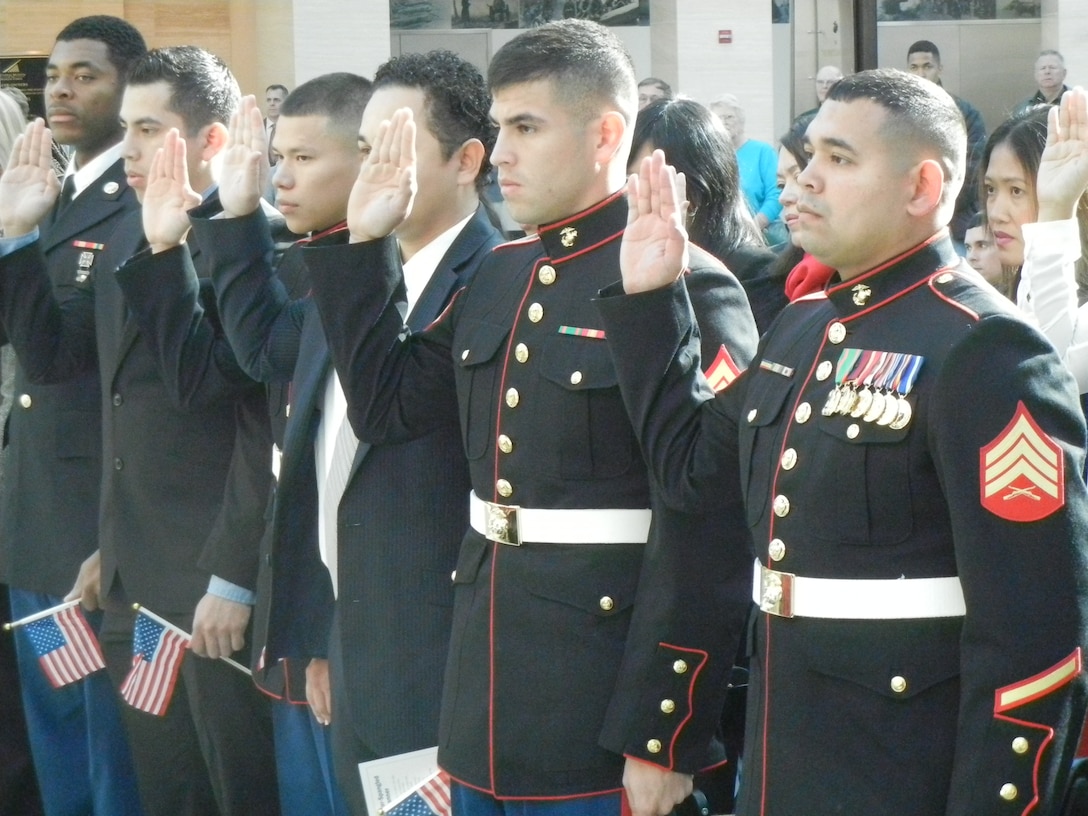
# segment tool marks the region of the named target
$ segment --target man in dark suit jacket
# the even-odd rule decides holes
[[[270,581],[261,587],[257,618],[267,617],[266,659],[308,660],[309,695],[316,718],[331,725],[337,779],[354,812],[365,812],[358,762],[436,745],[440,691],[452,611],[452,572],[467,513],[468,480],[455,421],[410,444],[357,447],[340,497],[325,482],[330,463],[322,456],[345,418],[329,419],[329,393],[337,384],[320,320],[310,298],[291,302],[266,262],[268,243],[257,213],[239,213],[229,220],[194,219],[194,239],[215,261],[215,279],[224,325],[241,362],[251,375],[269,382],[292,380],[292,396],[272,524]],[[492,142],[487,92],[479,72],[449,51],[398,57],[379,68],[363,120],[344,136],[370,150],[381,122],[399,107],[413,107],[420,122],[420,194],[412,216],[398,230],[399,247],[413,278],[409,324],[421,329],[435,319],[500,239],[478,199],[486,175],[485,156]],[[311,101],[321,86],[303,85],[289,96],[278,124],[275,148],[283,157],[275,180],[292,230],[326,231],[334,223],[304,217],[307,205],[333,194],[295,161],[297,150],[305,145],[300,115],[320,113]],[[353,175],[339,187],[338,222],[343,220]],[[310,240],[309,246],[344,240],[343,230]],[[329,570],[335,575],[335,615]]]
[[[81,375],[61,384],[31,383],[22,364],[16,365],[14,405],[4,432],[5,481],[0,502],[0,579],[11,585],[11,612],[14,620],[60,604],[83,560],[96,549],[101,453],[100,392],[94,360]],[[50,56],[44,93],[47,116],[58,141],[75,149],[62,196],[38,223],[43,264],[63,307],[93,285],[93,275],[119,221],[138,206],[134,193],[124,184],[118,115],[125,78],[132,63],[147,51],[138,30],[119,18],[96,16],[77,19],[61,30]],[[52,816],[90,813],[139,814],[134,772],[115,697],[106,674],[97,674],[56,690],[45,677],[24,631],[14,633],[27,726],[45,811]],[[86,324],[73,341],[93,351],[93,324]],[[17,223],[4,224],[10,236],[24,228]],[[96,629],[101,615],[90,615]]]
[[[93,298],[88,290],[67,313],[58,309],[34,242],[9,256],[0,286],[0,308],[16,349],[32,379],[60,381],[84,370],[97,351],[103,395],[103,462],[99,536],[100,556],[85,561],[73,593],[92,606],[99,591],[107,609],[101,637],[110,673],[119,681],[131,666],[132,600],[194,632],[192,651],[215,658],[242,647],[256,571],[257,539],[241,540],[216,519],[222,511],[246,515],[247,507],[225,508],[226,479],[240,441],[236,412],[263,406],[262,390],[241,372],[200,297],[199,285],[173,291],[157,284],[159,266],[192,262],[187,249],[160,253],[153,238],[148,252],[145,237],[163,229],[133,213],[115,232],[101,262]],[[148,813],[277,813],[278,806],[267,713],[247,677],[219,661],[186,656],[170,706],[162,718],[125,708],[126,726],[132,741],[144,807]],[[134,67],[120,112],[126,131],[123,147],[128,181],[142,200],[159,192],[146,183],[155,151],[182,131],[187,135],[189,176],[205,192],[215,187],[210,162],[226,142],[225,120],[238,104],[238,86],[223,62],[199,48],[184,47],[152,51]],[[40,124],[30,127],[26,161],[44,175],[48,138]],[[73,342],[93,324],[97,343],[89,349]],[[248,513],[261,513],[260,492],[251,497]],[[161,308],[143,309],[149,287]],[[163,370],[191,372],[181,379],[165,378]],[[33,184],[22,195],[24,205],[33,200]]]

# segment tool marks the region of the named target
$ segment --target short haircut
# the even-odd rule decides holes
[[[441,145],[443,158],[447,160],[469,139],[478,139],[485,149],[485,156],[489,156],[495,141],[495,129],[489,116],[490,98],[484,78],[474,65],[448,50],[434,50],[424,53],[406,54],[389,60],[378,68],[373,83],[374,91],[387,86],[419,89],[423,93],[428,129]],[[486,185],[490,167],[485,160],[481,165],[476,181],[478,188]]]
[[[14,97],[6,93],[0,93],[0,172],[8,166],[11,149],[16,138],[23,132],[26,125],[26,118]]]
[[[276,90],[280,90],[286,95],[289,93],[288,89],[285,85],[279,84],[273,84],[266,87],[265,92]]]
[[[179,115],[185,124],[187,137],[195,135],[204,127],[215,122],[227,124],[239,105],[241,96],[239,86],[226,64],[212,53],[195,46],[174,46],[154,49],[132,67],[128,85],[147,85],[164,82],[172,89],[169,110]]]
[[[670,85],[662,79],[655,77],[647,77],[638,82],[637,88],[641,88],[647,86],[653,86],[659,89],[665,94],[665,98],[670,99],[674,97],[673,91]]]
[[[148,51],[143,37],[135,27],[123,19],[108,15],[93,15],[76,19],[65,27],[56,37],[57,42],[83,39],[101,42],[106,46],[109,59],[123,82],[125,82],[132,67]]]
[[[827,99],[839,102],[867,100],[884,108],[887,115],[881,130],[889,145],[897,145],[896,152],[912,160],[911,153],[897,147],[914,148],[914,154],[937,153],[945,175],[942,203],[955,198],[964,180],[966,164],[966,128],[962,114],[952,98],[942,87],[907,72],[896,69],[874,69],[846,76],[832,87]]]
[[[346,72],[335,72],[319,76],[300,85],[293,91],[289,93],[280,110],[281,117],[325,116],[329,118],[329,133],[347,140],[353,145],[357,144],[359,128],[364,110],[372,92],[372,82],[361,76]]]
[[[1056,56],[1064,67],[1065,62],[1064,57],[1060,52],[1054,49],[1045,49],[1040,51],[1036,59],[1037,60],[1042,57],[1047,56]]]
[[[488,84],[492,93],[513,85],[546,80],[553,84],[556,99],[587,123],[604,108],[617,110],[629,124],[633,124],[637,110],[637,88],[632,61],[621,40],[605,26],[586,20],[571,18],[528,29],[500,48],[491,61],[488,73]]]
[[[939,65],[941,61],[940,51],[937,46],[932,42],[927,40],[920,40],[913,43],[908,49],[907,56],[917,53],[931,53]]]
[[[707,108],[693,99],[655,100],[638,113],[634,130],[631,154],[636,155],[647,145],[663,150],[668,163],[684,174],[689,205],[689,229],[692,240],[715,254],[732,252],[742,245],[763,245],[763,239],[751,215],[740,187],[739,170],[733,145],[719,119]]]
[[[988,226],[983,212],[976,212],[971,217],[966,224],[965,231],[973,229],[982,228],[984,229]]]

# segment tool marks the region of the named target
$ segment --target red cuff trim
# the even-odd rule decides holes
[[[994,713],[1000,714],[1049,695],[1070,682],[1082,672],[1082,660],[1080,646],[1066,658],[1040,673],[1019,682],[996,690]]]

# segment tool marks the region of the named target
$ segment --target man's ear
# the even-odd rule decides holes
[[[201,129],[196,140],[201,148],[201,159],[205,162],[209,161],[225,147],[228,139],[228,131],[225,125],[219,122],[214,122]]]
[[[911,197],[908,203],[908,212],[915,216],[924,216],[937,208],[941,205],[945,184],[945,178],[943,169],[938,161],[931,159],[926,159],[917,164],[911,171],[911,182],[912,186]]]
[[[597,128],[597,161],[601,164],[607,163],[614,159],[625,142],[625,138],[628,128],[625,118],[617,111],[608,111],[602,115]]]
[[[463,143],[456,154],[458,165],[458,184],[474,185],[483,163],[486,159],[486,150],[480,140],[473,138]]]

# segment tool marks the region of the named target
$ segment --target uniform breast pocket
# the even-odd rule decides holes
[[[456,359],[460,368],[458,373],[459,407],[462,436],[467,457],[472,461],[483,456],[494,433],[497,388],[502,366],[502,353],[510,327],[479,321],[469,321],[457,332],[454,349]]]
[[[910,485],[910,449],[909,428],[894,430],[874,423],[835,414],[830,417],[818,416],[817,421],[818,433],[813,434],[815,448],[809,455],[810,460],[820,464],[826,478],[816,478],[805,483],[810,497],[805,501],[807,530],[813,537],[837,544],[864,546],[893,545],[906,539],[912,531],[912,507]],[[826,489],[831,484],[840,501],[827,501]]]
[[[542,351],[541,372],[544,382],[541,389],[542,417],[554,431],[553,455],[547,459],[555,473],[565,479],[588,479],[611,478],[624,474],[630,469],[635,458],[637,443],[619,391],[617,376],[607,344],[601,340],[556,334],[545,342]]]
[[[746,490],[746,505],[748,524],[754,526],[759,523],[767,511],[770,499],[771,470],[776,452],[774,426],[781,414],[791,392],[792,380],[775,374],[758,371],[749,371],[752,378],[739,426],[739,459],[742,483]],[[756,456],[762,456],[765,460],[757,461]]]

